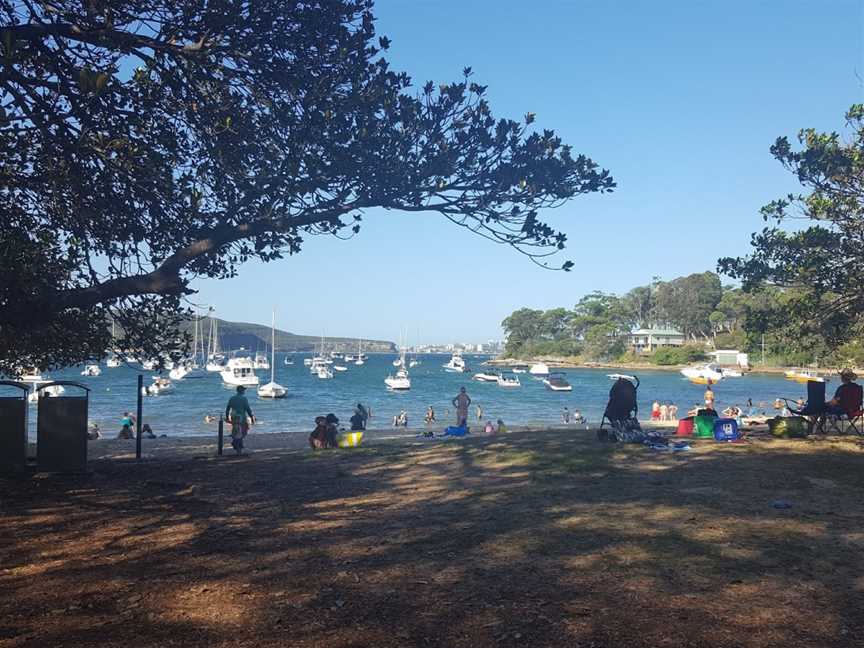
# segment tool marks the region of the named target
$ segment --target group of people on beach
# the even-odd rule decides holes
[[[651,420],[660,422],[675,421],[677,420],[678,412],[678,406],[672,402],[661,402],[656,400],[652,403],[651,416]]]

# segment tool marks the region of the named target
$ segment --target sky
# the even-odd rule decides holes
[[[576,153],[586,154],[611,173],[619,185],[613,194],[579,197],[543,217],[568,235],[568,246],[559,259],[576,263],[571,273],[543,270],[515,251],[474,236],[432,214],[408,214],[375,210],[365,213],[362,233],[347,241],[321,237],[309,239],[300,255],[267,264],[250,262],[230,281],[198,281],[194,303],[213,305],[221,318],[267,324],[275,306],[279,327],[293,332],[395,340],[407,335],[407,343],[481,342],[502,337],[500,322],[516,308],[572,307],[583,294],[596,290],[621,294],[658,276],[663,279],[715,269],[718,257],[747,254],[751,233],[762,227],[759,207],[798,188],[793,177],[770,156],[769,147],[779,135],[795,136],[799,129],[843,130],[843,115],[851,104],[864,101],[864,0],[603,2],[491,0],[378,0],[375,11],[378,32],[393,41],[387,57],[394,69],[407,71],[418,89],[429,79],[437,84],[460,80],[462,68],[472,66],[475,81],[488,86],[487,97],[495,116],[518,119],[528,112],[537,113],[536,129],[553,128]]]

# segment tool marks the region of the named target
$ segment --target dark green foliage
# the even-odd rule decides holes
[[[772,155],[795,176],[808,193],[788,196],[770,203],[762,208],[763,220],[770,224],[752,237],[753,255],[746,257],[720,259],[720,271],[741,280],[746,291],[772,286],[784,289],[784,308],[786,320],[791,321],[797,341],[822,340],[831,350],[861,334],[864,309],[864,105],[853,105],[846,116],[850,136],[845,140],[837,133],[820,133],[810,128],[798,133],[799,150],[794,150],[787,137],[778,138],[771,148]],[[808,226],[790,231],[782,229],[783,225],[803,218],[810,221]]]
[[[248,258],[266,261],[298,253],[309,235],[356,235],[365,209],[376,207],[406,212],[434,212],[483,238],[519,249],[539,263],[565,246],[566,237],[540,220],[540,212],[586,193],[611,191],[615,184],[607,172],[562,142],[552,131],[531,131],[532,115],[518,121],[493,117],[484,86],[472,81],[470,68],[454,83],[413,88],[407,74],[391,70],[383,56],[389,41],[375,36],[371,0],[216,2],[205,0],[46,3],[0,0],[0,200],[3,206],[3,246],[27,252],[22,263],[3,257],[0,303],[0,370],[14,371],[16,365],[52,366],[97,355],[107,346],[106,321],[113,316],[126,332],[124,345],[150,356],[178,349],[177,320],[192,277],[233,277]]]
[[[697,361],[701,361],[707,358],[704,347],[699,347],[687,345],[680,347],[665,347],[656,350],[651,359],[653,363],[662,366],[686,364]]]

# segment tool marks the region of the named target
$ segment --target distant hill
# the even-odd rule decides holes
[[[250,351],[269,349],[271,338],[271,327],[252,323],[232,322],[216,318],[220,342],[220,349],[225,350],[236,350],[242,347]],[[293,351],[308,352],[320,345],[320,336],[300,335],[277,329],[275,335],[277,352],[289,352]],[[357,353],[359,339],[339,337],[333,338],[327,337],[325,341],[327,351],[333,351]],[[387,341],[362,339],[362,352],[396,352],[396,346],[393,342]],[[211,318],[206,317],[201,320],[206,343],[209,334]],[[192,324],[188,323],[186,329],[191,331]]]

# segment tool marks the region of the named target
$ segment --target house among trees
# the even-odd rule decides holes
[[[671,329],[640,328],[629,335],[628,345],[633,352],[639,354],[646,354],[653,353],[656,349],[664,347],[679,347],[685,345],[685,338],[684,334],[677,330]]]

